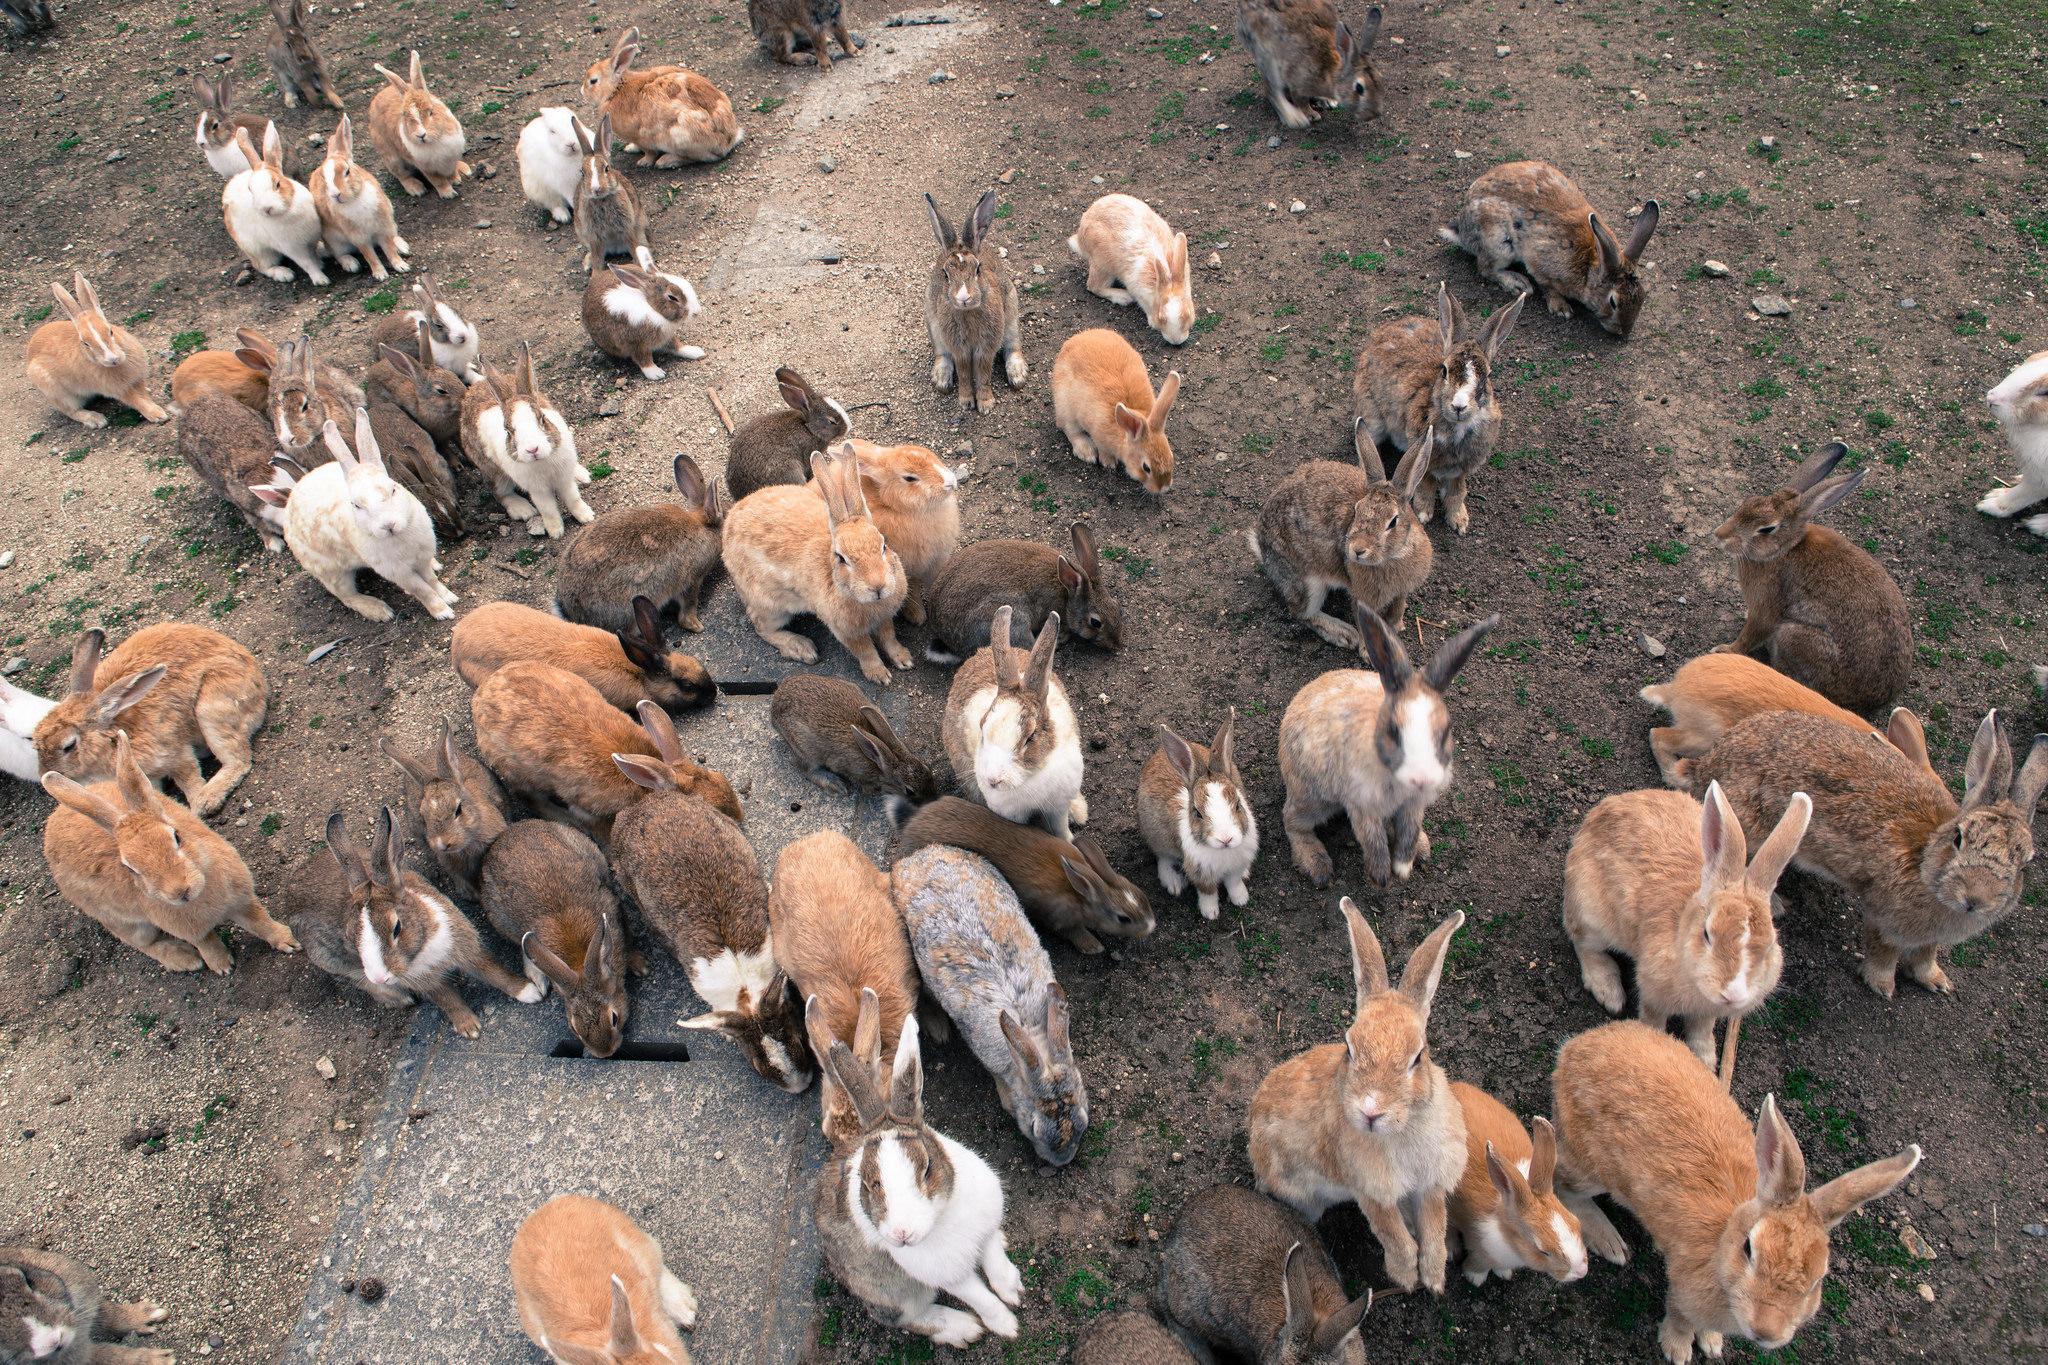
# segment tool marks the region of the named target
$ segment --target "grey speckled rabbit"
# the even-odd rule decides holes
[[[1377,118],[1381,104],[1380,82],[1367,56],[1377,40],[1383,17],[1379,5],[1368,9],[1362,32],[1356,36],[1338,16],[1333,0],[1238,0],[1237,33],[1265,79],[1269,99],[1284,126],[1303,130],[1322,117],[1320,106],[1339,108],[1356,103],[1361,119]]]
[[[1372,1293],[1348,1302],[1335,1266],[1312,1226],[1266,1196],[1233,1185],[1215,1185],[1196,1194],[1183,1208],[1162,1248],[1159,1298],[1171,1321],[1207,1362],[1217,1349],[1258,1365],[1365,1365],[1366,1355],[1359,1329],[1372,1301]]]
[[[735,502],[762,487],[778,484],[802,485],[808,481],[810,454],[829,450],[853,434],[852,419],[840,401],[820,394],[801,374],[786,366],[775,370],[778,389],[787,407],[743,421],[731,435],[724,483]]]
[[[957,390],[960,406],[986,412],[994,407],[993,373],[999,361],[1011,388],[1022,387],[1028,372],[1021,350],[1017,290],[1006,263],[987,237],[996,209],[996,190],[985,191],[957,237],[929,193],[924,196],[940,251],[930,271],[926,309],[928,326],[935,353],[932,381],[937,391]]]
[[[642,269],[653,270],[654,258],[647,239],[646,212],[630,182],[618,172],[611,159],[612,123],[609,115],[604,116],[593,136],[579,122],[574,130],[583,148],[583,174],[579,177],[573,220],[575,235],[584,249],[584,269],[593,273],[612,256],[631,256]]]
[[[93,1342],[94,1332],[152,1334],[169,1313],[149,1301],[111,1302],[103,1299],[98,1277],[82,1263],[64,1254],[21,1247],[0,1247],[0,1362],[10,1365],[174,1365],[171,1351]]]
[[[344,108],[344,101],[333,85],[324,60],[306,27],[308,10],[304,0],[270,0],[269,10],[278,28],[267,46],[268,61],[287,108],[297,108],[301,104],[325,103],[336,109]]]
[[[1087,1089],[1073,1059],[1066,994],[1053,978],[1051,963],[1008,883],[988,860],[960,849],[933,845],[896,862],[891,871],[892,896],[907,928],[927,992],[945,1009],[996,1083],[999,1096],[1042,1160],[1058,1167],[1072,1161],[1088,1125]]]
[[[887,718],[858,688],[842,679],[801,673],[788,676],[777,685],[770,705],[770,721],[812,783],[828,791],[886,792],[915,801],[928,801],[938,793],[932,769],[900,740]]]
[[[1646,200],[1625,245],[1617,241],[1578,187],[1558,167],[1539,161],[1521,161],[1493,167],[1473,182],[1454,222],[1438,231],[1443,240],[1473,255],[1479,271],[1515,295],[1540,291],[1548,309],[1554,316],[1569,317],[1573,301],[1593,312],[1607,332],[1625,339],[1631,334],[1646,295],[1636,267],[1660,220],[1657,201]]]
[[[1196,1359],[1173,1333],[1147,1312],[1123,1311],[1103,1315],[1092,1321],[1075,1346],[1074,1365],[1196,1365]]]

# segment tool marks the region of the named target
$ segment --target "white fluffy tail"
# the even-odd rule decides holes
[[[1085,256],[1083,250],[1079,242],[1078,234],[1071,235],[1067,240],[1067,244],[1071,252],[1077,256]]]
[[[1640,689],[1638,694],[1641,699],[1668,712],[1672,710],[1667,699],[1667,684],[1653,684]]]
[[[925,648],[925,656],[928,661],[944,665],[952,665],[960,662],[960,656],[953,654],[935,642],[927,644]]]
[[[1463,242],[1457,232],[1450,226],[1439,226],[1438,235],[1440,239],[1449,244],[1462,250]]]
[[[1247,529],[1245,533],[1245,539],[1255,559],[1263,560],[1263,554],[1262,545],[1256,529]]]

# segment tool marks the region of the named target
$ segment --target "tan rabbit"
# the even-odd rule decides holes
[[[1465,920],[1464,911],[1454,911],[1410,955],[1398,989],[1391,988],[1380,944],[1350,897],[1339,902],[1349,930],[1356,991],[1356,1013],[1343,1042],[1317,1046],[1275,1067],[1259,1085],[1248,1118],[1251,1159],[1260,1190],[1290,1205],[1312,1224],[1332,1205],[1355,1200],[1384,1251],[1386,1273],[1400,1288],[1444,1292],[1447,1262],[1447,1200],[1466,1169],[1466,1138],[1462,1108],[1428,1049],[1427,1023],[1450,939]]]
[[[1533,1139],[1510,1110],[1482,1089],[1455,1081],[1449,1087],[1461,1107],[1466,1129],[1466,1170],[1448,1202],[1454,1255],[1462,1248],[1461,1273],[1477,1288],[1492,1274],[1508,1280],[1517,1269],[1532,1268],[1568,1284],[1584,1277],[1589,1264],[1578,1218],[1560,1200],[1553,1189],[1557,1154],[1555,1131],[1548,1119],[1538,1115]]]
[[[806,1019],[817,1019],[829,1037],[851,1042],[866,1056],[856,1037],[864,992],[878,998],[876,1047],[892,1054],[919,1000],[919,982],[907,932],[893,902],[888,877],[851,841],[836,831],[817,831],[783,847],[771,881],[768,910],[775,959],[807,1003]],[[857,1138],[860,1125],[851,1103],[828,1068],[824,1068],[821,1095],[824,1134],[837,1146]]]
[[[446,880],[462,895],[474,901],[478,894],[478,879],[484,854],[507,826],[505,796],[496,778],[481,763],[456,748],[448,723],[443,720],[431,765],[413,758],[381,736],[378,742],[379,751],[401,768],[409,806]]]
[[[373,280],[388,279],[387,267],[400,273],[409,272],[410,245],[398,235],[391,203],[375,177],[354,163],[351,119],[344,114],[328,144],[327,156],[311,181],[313,201],[321,223],[325,244],[345,271],[352,273],[366,265]]]
[[[1654,789],[1611,795],[1588,812],[1565,858],[1563,924],[1577,951],[1584,984],[1610,1014],[1620,1014],[1625,999],[1613,953],[1627,954],[1635,963],[1640,1016],[1655,1028],[1679,1017],[1692,1050],[1711,1068],[1716,1019],[1739,1019],[1760,1006],[1777,984],[1783,961],[1774,923],[1773,888],[1804,836],[1813,806],[1805,792],[1794,793],[1775,829],[1746,866],[1747,848],[1742,827],[1718,784],[1710,784],[1703,804],[1680,792]]]
[[[259,414],[266,414],[269,388],[268,373],[245,364],[233,350],[202,350],[189,355],[173,372],[170,385],[173,398],[178,405],[189,405],[202,393],[221,393]]]
[[[1668,1288],[1659,1344],[1670,1365],[1686,1365],[1696,1343],[1710,1359],[1721,1355],[1725,1335],[1741,1336],[1772,1352],[1784,1347],[1820,1307],[1828,1263],[1828,1232],[1857,1209],[1901,1185],[1921,1159],[1918,1145],[1846,1173],[1808,1193],[1804,1156],[1771,1096],[1766,1098],[1754,1133],[1713,1074],[1678,1041],[1639,1022],[1625,1020],[1582,1033],[1561,1047],[1553,1080],[1559,1151],[1557,1186],[1580,1217],[1589,1247],[1617,1265],[1627,1259],[1626,1243],[1593,1199],[1606,1192],[1644,1225],[1664,1257]]]
[[[1645,701],[1671,712],[1672,724],[1650,730],[1650,744],[1667,785],[1682,790],[1690,789],[1690,761],[1708,750],[1721,735],[1747,717],[1773,711],[1797,711],[1822,716],[1864,734],[1878,733],[1874,725],[1758,660],[1734,653],[1709,653],[1684,663],[1669,683],[1646,686],[1637,694]],[[1902,710],[1894,715],[1910,718],[1911,713]]]
[[[693,1291],[664,1264],[662,1247],[626,1214],[609,1203],[582,1195],[563,1195],[548,1201],[523,1221],[513,1240],[509,1265],[518,1316],[526,1336],[558,1365],[690,1365],[691,1358],[676,1330],[695,1326],[699,1306]]]
[[[712,162],[724,158],[745,139],[726,93],[702,75],[671,64],[633,71],[640,44],[639,29],[629,27],[616,38],[610,55],[588,67],[582,87],[584,98],[611,120],[629,150],[640,152],[640,164],[667,168],[691,162]]]
[[[793,617],[808,613],[818,618],[856,659],[869,682],[886,684],[893,668],[909,668],[914,660],[895,637],[894,618],[909,589],[902,562],[870,515],[860,484],[854,447],[844,443],[833,452],[811,457],[815,486],[774,485],[757,491],[735,505],[725,518],[722,558],[757,633],[784,657],[807,665],[817,661],[816,646],[786,627]]]
[[[1637,271],[1637,261],[1657,228],[1661,212],[1654,198],[1645,202],[1625,246],[1619,243],[1576,185],[1557,167],[1540,161],[1521,161],[1493,167],[1474,181],[1454,222],[1438,231],[1441,239],[1473,255],[1479,270],[1514,295],[1540,291],[1551,314],[1568,318],[1574,301],[1595,314],[1604,330],[1625,339],[1631,334],[1646,295]]]
[[[1381,109],[1380,81],[1368,58],[1382,24],[1382,10],[1376,5],[1367,10],[1363,30],[1356,36],[1338,16],[1333,0],[1238,0],[1237,32],[1264,79],[1270,101],[1285,127],[1302,130],[1323,116],[1319,107],[1341,108],[1355,103],[1362,119],[1376,118]]]
[[[1441,496],[1448,524],[1461,536],[1468,530],[1467,479],[1492,456],[1501,411],[1490,379],[1498,352],[1513,329],[1527,295],[1494,312],[1479,329],[1471,328],[1459,303],[1440,284],[1437,318],[1405,317],[1375,328],[1359,357],[1353,381],[1354,442],[1362,461],[1367,446],[1387,442],[1403,452],[1433,434],[1432,454],[1417,493],[1416,510],[1426,524]]]
[[[1113,331],[1101,328],[1085,330],[1068,339],[1057,355],[1051,376],[1055,420],[1078,459],[1108,468],[1113,466],[1154,494],[1166,492],[1172,484],[1174,455],[1165,434],[1165,422],[1179,394],[1181,381],[1178,371],[1169,372],[1155,396],[1143,360],[1129,342]]]
[[[53,282],[51,292],[69,320],[44,322],[28,339],[26,369],[29,380],[68,417],[89,429],[105,428],[108,418],[84,406],[97,397],[113,398],[151,422],[164,422],[170,415],[149,396],[150,363],[147,351],[131,332],[106,317],[92,287],[82,273],[74,273],[75,295]]]
[[[912,625],[925,622],[931,584],[956,551],[960,534],[957,473],[927,447],[910,443],[886,446],[854,437],[848,443],[855,451],[864,498],[875,525],[903,565],[908,587],[900,614]]]
[[[1835,441],[1804,464],[1774,493],[1747,498],[1713,534],[1735,558],[1748,613],[1738,638],[1714,651],[1765,657],[1774,668],[1851,711],[1867,712],[1894,702],[1906,686],[1913,659],[1911,619],[1905,599],[1890,575],[1872,555],[1834,530],[1810,522],[1857,491],[1869,469],[1828,477],[1849,450]]]
[[[529,660],[550,664],[586,679],[616,708],[634,715],[641,700],[651,701],[668,713],[701,708],[716,700],[717,686],[698,659],[664,649],[659,621],[649,598],[634,599],[635,623],[631,629],[614,633],[565,621],[548,613],[510,601],[498,601],[476,608],[458,623],[450,639],[450,656],[457,672],[473,689],[507,663]]]
[[[1076,232],[1066,244],[1087,265],[1087,289],[1121,307],[1138,302],[1149,325],[1170,345],[1185,344],[1195,321],[1186,233],[1173,231],[1169,224],[1145,202],[1129,194],[1113,193],[1098,197],[1083,214]]]
[[[193,971],[203,965],[221,975],[231,970],[234,960],[215,930],[225,922],[245,930],[281,952],[296,952],[299,946],[290,929],[272,919],[255,896],[251,874],[236,850],[183,806],[162,796],[137,766],[126,735],[116,731],[113,741],[113,780],[84,786],[57,772],[45,772],[41,784],[58,805],[45,822],[43,853],[53,881],[64,898],[118,939],[174,971]]]
[[[1361,445],[1356,466],[1325,460],[1306,461],[1275,485],[1262,508],[1257,529],[1247,532],[1247,542],[1291,614],[1338,648],[1364,649],[1357,630],[1324,609],[1331,590],[1346,590],[1355,605],[1385,616],[1396,635],[1402,630],[1408,597],[1425,583],[1433,563],[1433,548],[1414,506],[1433,454],[1433,429],[1402,458],[1391,481],[1386,478],[1377,450]]]
[[[679,452],[672,463],[678,501],[618,509],[600,516],[567,546],[556,577],[554,609],[566,619],[620,633],[637,627],[637,599],[647,597],[659,614],[674,605],[682,629],[693,632],[703,630],[698,607],[709,576],[719,564],[724,520],[728,507],[714,480],[707,480],[691,455]]]
[[[376,92],[369,107],[370,139],[382,163],[410,196],[421,196],[430,185],[443,200],[456,197],[458,183],[473,172],[465,160],[466,138],[462,125],[444,101],[432,93],[425,80],[418,50],[410,52],[409,74],[403,77],[380,64],[374,68],[388,83]]]
[[[151,780],[170,779],[197,815],[216,813],[252,767],[251,745],[267,714],[268,687],[257,659],[236,640],[201,626],[165,622],[136,632],[102,660],[105,633],[97,628],[84,632],[74,646],[69,693],[35,725],[34,739],[42,769],[87,782],[112,778],[116,738],[124,735],[133,743],[135,760]],[[203,779],[198,757],[202,745],[220,766],[212,778]]]

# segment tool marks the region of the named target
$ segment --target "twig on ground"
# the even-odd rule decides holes
[[[735,427],[731,417],[715,388],[707,386],[706,392],[710,402],[729,436],[735,432]]]

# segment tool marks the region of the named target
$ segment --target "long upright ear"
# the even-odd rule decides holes
[[[1148,418],[1122,402],[1118,402],[1114,409],[1114,416],[1118,424],[1131,438],[1141,437],[1147,430]]]
[[[1890,743],[1913,764],[1938,778],[1928,753],[1924,728],[1916,714],[1905,706],[1894,708],[1886,727],[1885,736]]]
[[[644,648],[658,655],[663,645],[663,634],[659,611],[652,598],[644,594],[636,594],[631,601],[633,631]]]
[[[447,720],[443,719],[440,726],[438,742],[435,748],[436,774],[442,779],[453,783],[466,801],[467,797],[452,730]]]
[[[1429,473],[1436,436],[1433,423],[1425,431],[1421,440],[1413,444],[1397,465],[1392,480],[1404,499],[1413,500],[1419,492],[1423,478]]]
[[[350,117],[344,113],[339,120],[330,143],[329,156],[344,163],[352,163],[352,129]]]
[[[330,454],[346,473],[352,472],[358,463],[354,452],[343,438],[336,422],[330,417],[321,425],[322,440]]]
[[[1354,614],[1357,627],[1364,644],[1367,660],[1378,675],[1384,690],[1389,695],[1403,690],[1415,673],[1400,640],[1379,614],[1363,603],[1354,603]]]
[[[283,158],[281,138],[274,122],[268,122],[264,130],[262,153],[262,160],[272,170],[282,174],[283,170]]]
[[[128,736],[125,732],[115,731],[114,736],[114,772],[117,788],[129,812],[162,814],[163,799],[155,786],[141,769]]]
[[[403,835],[398,831],[391,807],[383,806],[379,808],[373,853],[381,867],[385,884],[395,890],[403,885],[404,874],[403,861]]]
[[[1192,750],[1185,740],[1165,725],[1160,724],[1161,745],[1170,766],[1183,785],[1192,788],[1197,780],[1197,771]]]
[[[1071,558],[1072,564],[1082,577],[1092,582],[1097,578],[1100,572],[1100,562],[1094,538],[1089,528],[1079,521],[1070,524],[1069,530],[1072,553]]]
[[[521,342],[516,377],[518,391],[527,397],[538,399],[539,395],[530,342]]]
[[[421,57],[417,50],[411,50],[409,56],[409,64],[408,81],[411,86],[423,91],[427,88],[423,73]]]
[[[1848,456],[1850,450],[1844,443],[1837,441],[1830,443],[1804,463],[1787,481],[1786,486],[1797,492],[1805,492],[1827,477],[1840,462]]]
[[[672,721],[663,708],[651,699],[643,698],[636,708],[644,730],[665,762],[673,765],[685,762],[686,756]]]
[[[368,881],[367,867],[361,851],[347,830],[345,817],[339,810],[330,814],[325,827],[327,845],[342,870],[351,894],[358,894]]]
[[[692,456],[686,453],[679,452],[674,458],[672,470],[679,498],[686,504],[702,509],[706,501],[708,484],[700,468]]]
[[[397,765],[406,779],[415,789],[415,800],[417,800],[417,792],[434,780],[434,773],[381,735],[378,740],[378,751]]]
[[[47,793],[61,804],[81,814],[109,832],[116,830],[125,814],[122,807],[103,795],[59,773],[47,772],[42,775],[41,782]]]
[[[1864,1204],[1890,1193],[1900,1185],[1918,1165],[1922,1154],[1918,1144],[1913,1144],[1891,1157],[1864,1165],[1822,1185],[1811,1196],[1816,1212],[1827,1227],[1833,1228]]]
[[[999,1017],[1000,1029],[1013,1055],[1029,1074],[1044,1070],[1044,1057],[1034,1040],[1025,1032],[1016,1017],[1008,1010],[1001,1010]]]
[[[87,312],[99,320],[104,321],[104,314],[94,289],[89,280],[80,272],[74,272],[74,285],[79,301]]]
[[[1022,687],[1042,704],[1046,701],[1053,676],[1052,671],[1061,625],[1060,613],[1051,611],[1033,644],[1022,677]]]
[[[1170,371],[1161,385],[1155,398],[1153,407],[1147,419],[1147,426],[1155,433],[1163,430],[1166,419],[1178,397],[1182,382],[1179,371]]]
[[[1801,494],[1798,505],[1800,515],[1810,519],[1825,513],[1857,491],[1868,472],[1867,466],[1850,474],[1827,479]]]
[[[611,1314],[609,1324],[609,1346],[611,1357],[616,1360],[628,1360],[642,1353],[641,1339],[633,1318],[631,1302],[620,1275],[614,1274],[610,1276],[611,1294]]]
[[[810,458],[812,480],[826,507],[829,525],[836,528],[839,523],[848,519],[839,487],[834,462],[830,454],[813,451]]]
[[[1211,776],[1226,777],[1234,771],[1234,728],[1237,710],[1233,706],[1228,709],[1225,721],[1212,741],[1208,770]]]
[[[581,986],[582,974],[580,970],[573,969],[541,941],[534,932],[529,930],[521,937],[520,946],[523,955],[536,966],[559,988],[565,991],[577,989]]]
[[[1652,199],[1645,202],[1641,211],[1635,220],[1630,237],[1622,252],[1627,263],[1633,266],[1647,246],[1660,221],[1660,206],[1656,200]]]
[[[1588,225],[1594,237],[1595,243],[1603,268],[1610,274],[1617,274],[1622,270],[1623,262],[1620,247],[1609,230],[1596,212],[1589,211],[1587,217]]]
[[[1487,321],[1480,334],[1481,343],[1490,364],[1496,359],[1499,351],[1511,335],[1529,296],[1526,291],[1517,295],[1516,299],[1504,308],[1496,310]]]
[[[355,426],[356,450],[358,461],[376,473],[384,473],[385,467],[380,447],[376,438],[367,409],[358,407],[356,411]]]
[[[946,221],[933,196],[928,192],[923,196],[934,233],[939,245],[944,249],[950,251],[958,245],[958,239],[952,227]]]
[[[69,687],[71,696],[90,694],[94,689],[95,677],[105,644],[105,632],[96,626],[83,632],[74,645]]]
[[[163,680],[167,673],[167,666],[159,665],[126,676],[102,689],[95,700],[92,714],[95,722],[102,725],[109,724],[124,711],[140,701]]]
[[[812,389],[802,376],[792,369],[784,367],[775,371],[778,390],[786,405],[800,415],[808,416],[812,410],[814,397]]]
[[[1454,910],[1410,955],[1404,969],[1399,989],[1427,1019],[1440,981],[1447,949],[1453,936],[1466,920],[1464,910]]]
[[[2033,738],[2028,757],[2012,783],[2011,798],[2023,820],[2030,824],[2044,789],[2048,787],[2048,734],[2037,734]]]
[[[261,151],[247,129],[237,126],[233,134],[233,139],[247,166],[252,168],[262,163]]]
[[[983,193],[968,221],[965,243],[971,247],[978,247],[985,238],[992,225],[997,204],[997,192],[992,188]]]
[[[1520,1192],[1508,1171],[1506,1164],[1497,1151],[1493,1142],[1486,1141],[1484,1151],[1484,1165],[1491,1185],[1502,1206],[1511,1211],[1519,1211],[1521,1200]]]
[[[412,356],[385,343],[379,343],[377,347],[378,358],[390,364],[400,377],[416,383],[421,376],[421,371]]]
[[[871,1076],[878,1075],[881,1061],[881,1015],[879,998],[874,988],[863,986],[858,1000],[852,1047],[855,1055]]]
[[[1547,1197],[1554,1194],[1558,1152],[1555,1128],[1547,1117],[1539,1115],[1530,1120],[1533,1151],[1528,1178],[1532,1190],[1539,1195]]]
[[[1742,882],[1746,874],[1747,849],[1744,831],[1719,783],[1711,782],[1702,802],[1700,828],[1702,859],[1701,889],[1703,894],[1720,887],[1732,887]]]
[[[923,1077],[916,1016],[913,1012],[904,1019],[895,1056],[891,1070],[888,1112],[897,1122],[910,1126],[922,1126],[922,1095]]]
[[[432,334],[429,318],[430,306],[421,309],[415,323],[416,360],[423,370],[433,365]]]
[[[1383,22],[1383,13],[1380,6],[1374,5],[1368,9],[1362,29],[1355,41],[1357,55],[1361,57],[1370,52],[1375,44]]]
[[[1799,1145],[1776,1105],[1774,1095],[1767,1095],[1759,1116],[1755,1137],[1755,1156],[1758,1174],[1757,1196],[1766,1206],[1786,1206],[1802,1198],[1805,1184],[1805,1162]]]
[[[650,648],[637,625],[615,633],[614,637],[628,663],[642,675],[658,675],[665,670],[665,662],[659,650]]]
[[[1015,653],[1012,642],[1013,611],[1011,605],[1006,604],[997,608],[991,617],[990,638],[991,660],[998,687],[1013,691],[1022,685],[1022,666]]]
[[[1461,308],[1454,297],[1449,294],[1447,282],[1440,282],[1437,304],[1437,314],[1443,353],[1448,358],[1454,351],[1459,340],[1464,321]]]
[[[1440,647],[1424,670],[1424,681],[1440,694],[1445,690],[1467,663],[1478,644],[1501,621],[1497,612],[1471,625]]]
[[[2012,764],[2010,751],[2005,743],[1998,712],[1995,708],[1985,714],[1977,730],[1965,765],[1965,794],[1961,804],[1963,810],[1972,810],[1996,801],[2008,793],[2011,784]]]
[[[1811,798],[1806,792],[1794,792],[1777,824],[1751,860],[1747,873],[1749,886],[1768,896],[1794,856],[1809,826],[1812,808]]]
[[[1377,937],[1352,899],[1347,896],[1340,899],[1340,909],[1347,924],[1354,976],[1356,1010],[1362,1013],[1369,997],[1385,992],[1390,987],[1384,955]]]
[[[1290,1246],[1283,1263],[1282,1283],[1283,1321],[1281,1340],[1290,1343],[1307,1343],[1314,1332],[1315,1314],[1308,1265],[1310,1251],[1302,1242],[1295,1242]]]

